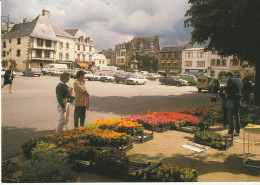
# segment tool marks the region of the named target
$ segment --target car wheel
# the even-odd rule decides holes
[[[198,88],[198,92],[201,92],[201,88]]]
[[[88,79],[88,81],[91,81],[91,79]]]
[[[25,76],[25,73],[23,71],[23,76]]]
[[[138,82],[136,80],[135,85],[138,85]]]
[[[40,75],[37,76],[40,77]]]
[[[116,83],[119,83],[119,81],[116,81]]]
[[[143,85],[145,85],[147,83],[144,81]]]

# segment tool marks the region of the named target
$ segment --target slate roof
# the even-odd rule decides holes
[[[84,38],[84,39],[88,37],[84,32],[79,29],[66,29],[65,31],[75,38],[80,38],[78,37],[83,36]]]
[[[69,38],[75,38],[72,36],[68,33],[59,27],[55,25],[52,25],[52,27],[57,37],[58,36]]]
[[[93,57],[93,59],[106,60],[106,57],[102,54],[94,54]]]
[[[3,39],[14,38],[27,36],[44,39],[49,40],[57,41],[57,38],[55,34],[49,19],[47,16],[42,16],[40,15],[36,17],[32,22],[26,23],[15,24],[11,30],[3,36]]]
[[[165,53],[176,52],[180,52],[185,49],[185,46],[176,46],[172,47],[163,47],[160,52]]]

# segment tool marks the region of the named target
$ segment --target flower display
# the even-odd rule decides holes
[[[197,182],[198,175],[196,170],[194,169],[185,168],[181,168],[178,166],[174,166],[169,163],[168,165],[164,164],[154,169],[148,174],[147,175],[146,180],[149,182]]]
[[[194,108],[183,110],[182,109],[181,113],[184,113],[196,116],[205,116],[209,114],[212,110],[211,108],[205,108],[201,107],[203,108]]]
[[[100,119],[102,120],[98,120],[95,122],[91,123],[91,125],[96,126],[97,126],[101,129],[106,129],[113,130],[117,132],[124,133],[134,136],[136,135],[140,135],[142,134],[144,129],[142,126],[142,124],[137,123],[139,122],[134,122],[130,120],[120,119],[111,119],[105,120],[107,119]]]
[[[171,126],[174,128],[182,126],[191,126],[195,125],[196,126],[200,123],[200,119],[198,117],[182,113],[174,112],[154,112],[148,114],[131,116],[129,117],[125,117],[124,119],[133,121],[137,122],[141,124],[146,128],[156,127]]]
[[[115,147],[128,144],[132,142],[133,137],[124,133],[119,133],[112,130],[93,129],[89,129],[80,127],[81,128],[77,128],[64,132],[59,132],[54,135],[42,137],[36,139],[32,138],[24,143],[23,147],[23,151],[26,157],[31,157],[31,154],[34,148],[42,141],[53,144],[57,145],[57,147],[61,147],[66,149],[71,158],[84,158],[82,159],[89,157],[93,152],[93,147]]]

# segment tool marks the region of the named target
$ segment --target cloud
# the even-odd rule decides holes
[[[51,11],[51,22],[59,26],[67,28],[79,28],[92,38],[94,41],[97,49],[102,50],[100,49],[114,48],[115,44],[117,44],[128,41],[135,36],[147,36],[160,35],[160,46],[166,46],[183,44],[189,42],[191,29],[184,28],[183,24],[185,12],[189,9],[188,0],[166,0],[162,1],[158,0],[77,0],[25,0],[21,1],[13,0],[2,0],[2,15],[10,15],[11,22],[21,23],[23,18],[34,19],[37,15],[41,14],[42,9],[47,9]]]

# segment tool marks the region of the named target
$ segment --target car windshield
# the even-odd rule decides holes
[[[31,68],[31,71],[40,71],[40,69],[38,68]]]

